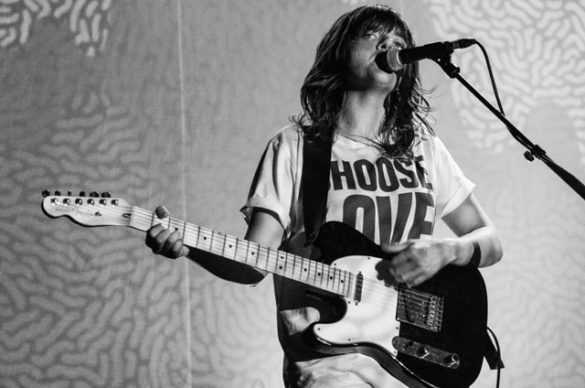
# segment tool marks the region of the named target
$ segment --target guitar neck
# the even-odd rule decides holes
[[[136,207],[132,207],[128,226],[140,230],[145,231],[154,225],[159,224],[179,232],[185,245],[200,250],[262,270],[279,276],[306,284],[328,292],[347,297],[351,297],[354,292],[356,277],[353,273],[319,262],[278,250],[271,249],[250,241],[225,234],[178,219],[170,217],[161,220],[153,212]]]

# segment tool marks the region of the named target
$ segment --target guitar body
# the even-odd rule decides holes
[[[324,224],[316,244],[321,250],[323,260],[337,267],[363,274],[370,282],[364,282],[362,291],[363,299],[358,303],[348,299],[338,321],[330,323],[316,323],[306,330],[303,338],[317,351],[324,354],[339,354],[358,352],[372,357],[390,373],[411,387],[441,387],[450,388],[469,387],[477,377],[481,368],[486,347],[487,313],[487,299],[485,285],[478,270],[452,266],[446,267],[435,276],[418,287],[412,289],[401,286],[394,286],[397,291],[397,297],[379,295],[381,290],[391,288],[380,279],[378,284],[371,281],[378,278],[377,272],[387,270],[388,261],[380,258],[388,256],[373,242],[352,228],[342,223],[333,222]],[[431,309],[437,303],[441,304],[440,309]]]

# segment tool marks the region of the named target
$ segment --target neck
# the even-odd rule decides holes
[[[337,122],[337,126],[339,133],[344,135],[365,137],[370,139],[378,136],[378,130],[385,113],[383,105],[386,94],[381,94],[363,93],[355,91],[348,91],[341,111]]]

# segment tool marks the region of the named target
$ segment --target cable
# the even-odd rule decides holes
[[[488,332],[494,341],[495,343],[497,358],[497,367],[496,388],[499,388],[500,384],[500,378],[502,365],[501,358],[501,353],[499,343],[495,334],[488,326],[487,328]]]
[[[476,40],[476,43],[480,48],[484,56],[484,57],[490,78],[490,79],[496,100],[498,107],[500,112],[505,116],[505,113],[502,105],[500,99],[498,91],[490,62],[489,57],[486,50],[482,44]]]

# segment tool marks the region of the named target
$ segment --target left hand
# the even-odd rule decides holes
[[[456,259],[456,243],[454,239],[430,239],[412,240],[400,244],[383,246],[383,250],[393,255],[387,268],[391,275],[400,283],[405,283],[407,286],[412,287],[419,285],[433,276],[445,266]]]

